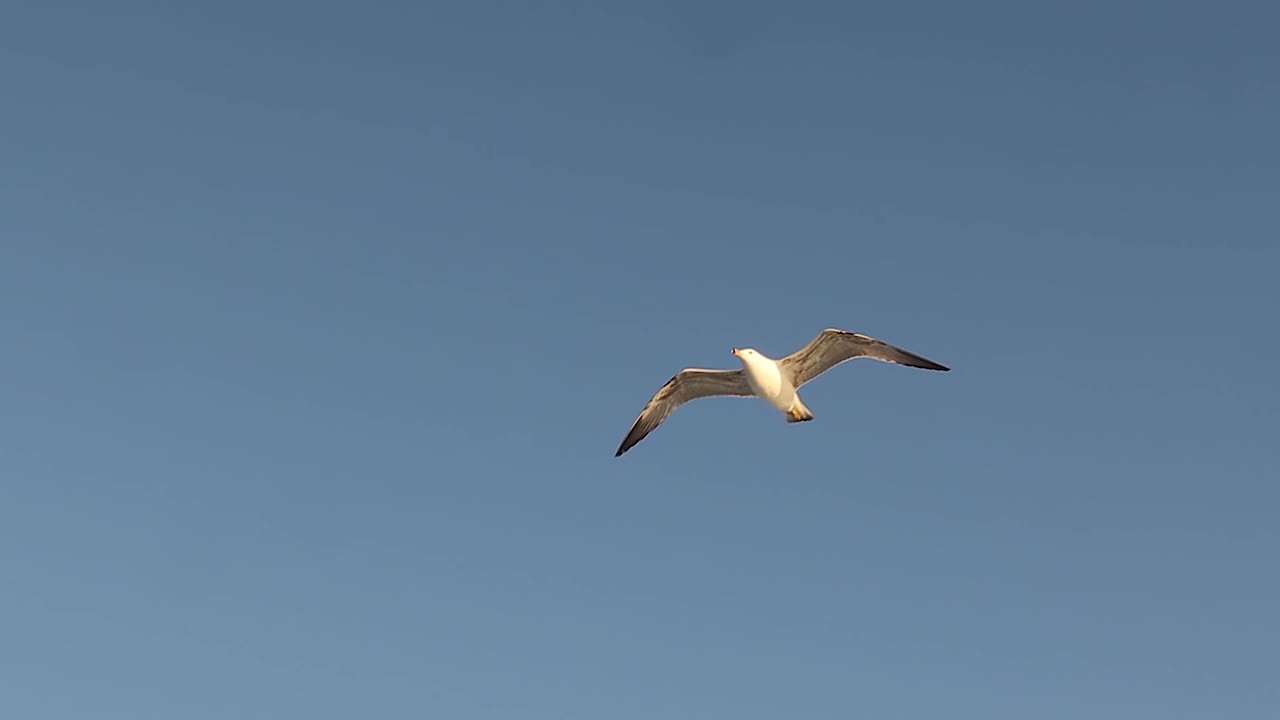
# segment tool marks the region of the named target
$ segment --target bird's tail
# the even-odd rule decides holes
[[[814,419],[813,413],[797,398],[793,403],[791,408],[784,414],[788,423],[806,422]]]

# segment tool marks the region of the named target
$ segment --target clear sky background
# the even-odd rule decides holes
[[[1280,389],[1274,364],[1280,356],[1280,14],[1273,3],[468,2],[448,3],[207,2],[27,3],[5,9],[0,45],[0,715],[17,720],[668,718],[1275,718],[1280,710]],[[870,334],[955,368],[946,375],[863,361],[841,367],[805,389],[815,422],[790,425],[760,401],[716,399],[687,406],[620,460],[612,454],[646,399],[681,366],[736,367],[734,345],[783,356],[830,325]]]

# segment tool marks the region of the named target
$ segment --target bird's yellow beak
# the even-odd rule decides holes
[[[736,355],[734,356],[738,355],[739,351],[739,349],[735,348],[733,348],[731,352],[731,354]]]

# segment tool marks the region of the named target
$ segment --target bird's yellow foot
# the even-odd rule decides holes
[[[813,419],[813,415],[796,409],[790,409],[785,413],[788,422],[795,423],[808,421]]]

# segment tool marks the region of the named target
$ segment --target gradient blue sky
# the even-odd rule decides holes
[[[0,374],[0,714],[10,719],[667,718],[1274,718],[1280,709],[1280,490],[1276,315],[1280,307],[1280,14],[1273,3],[610,3],[155,3],[11,5],[0,28]],[[809,386],[816,422],[789,426],[762,403],[714,399],[688,406],[619,461],[612,454],[647,397],[683,365],[735,367],[734,345],[781,356],[829,325],[866,332],[954,367],[944,375],[861,361]]]

